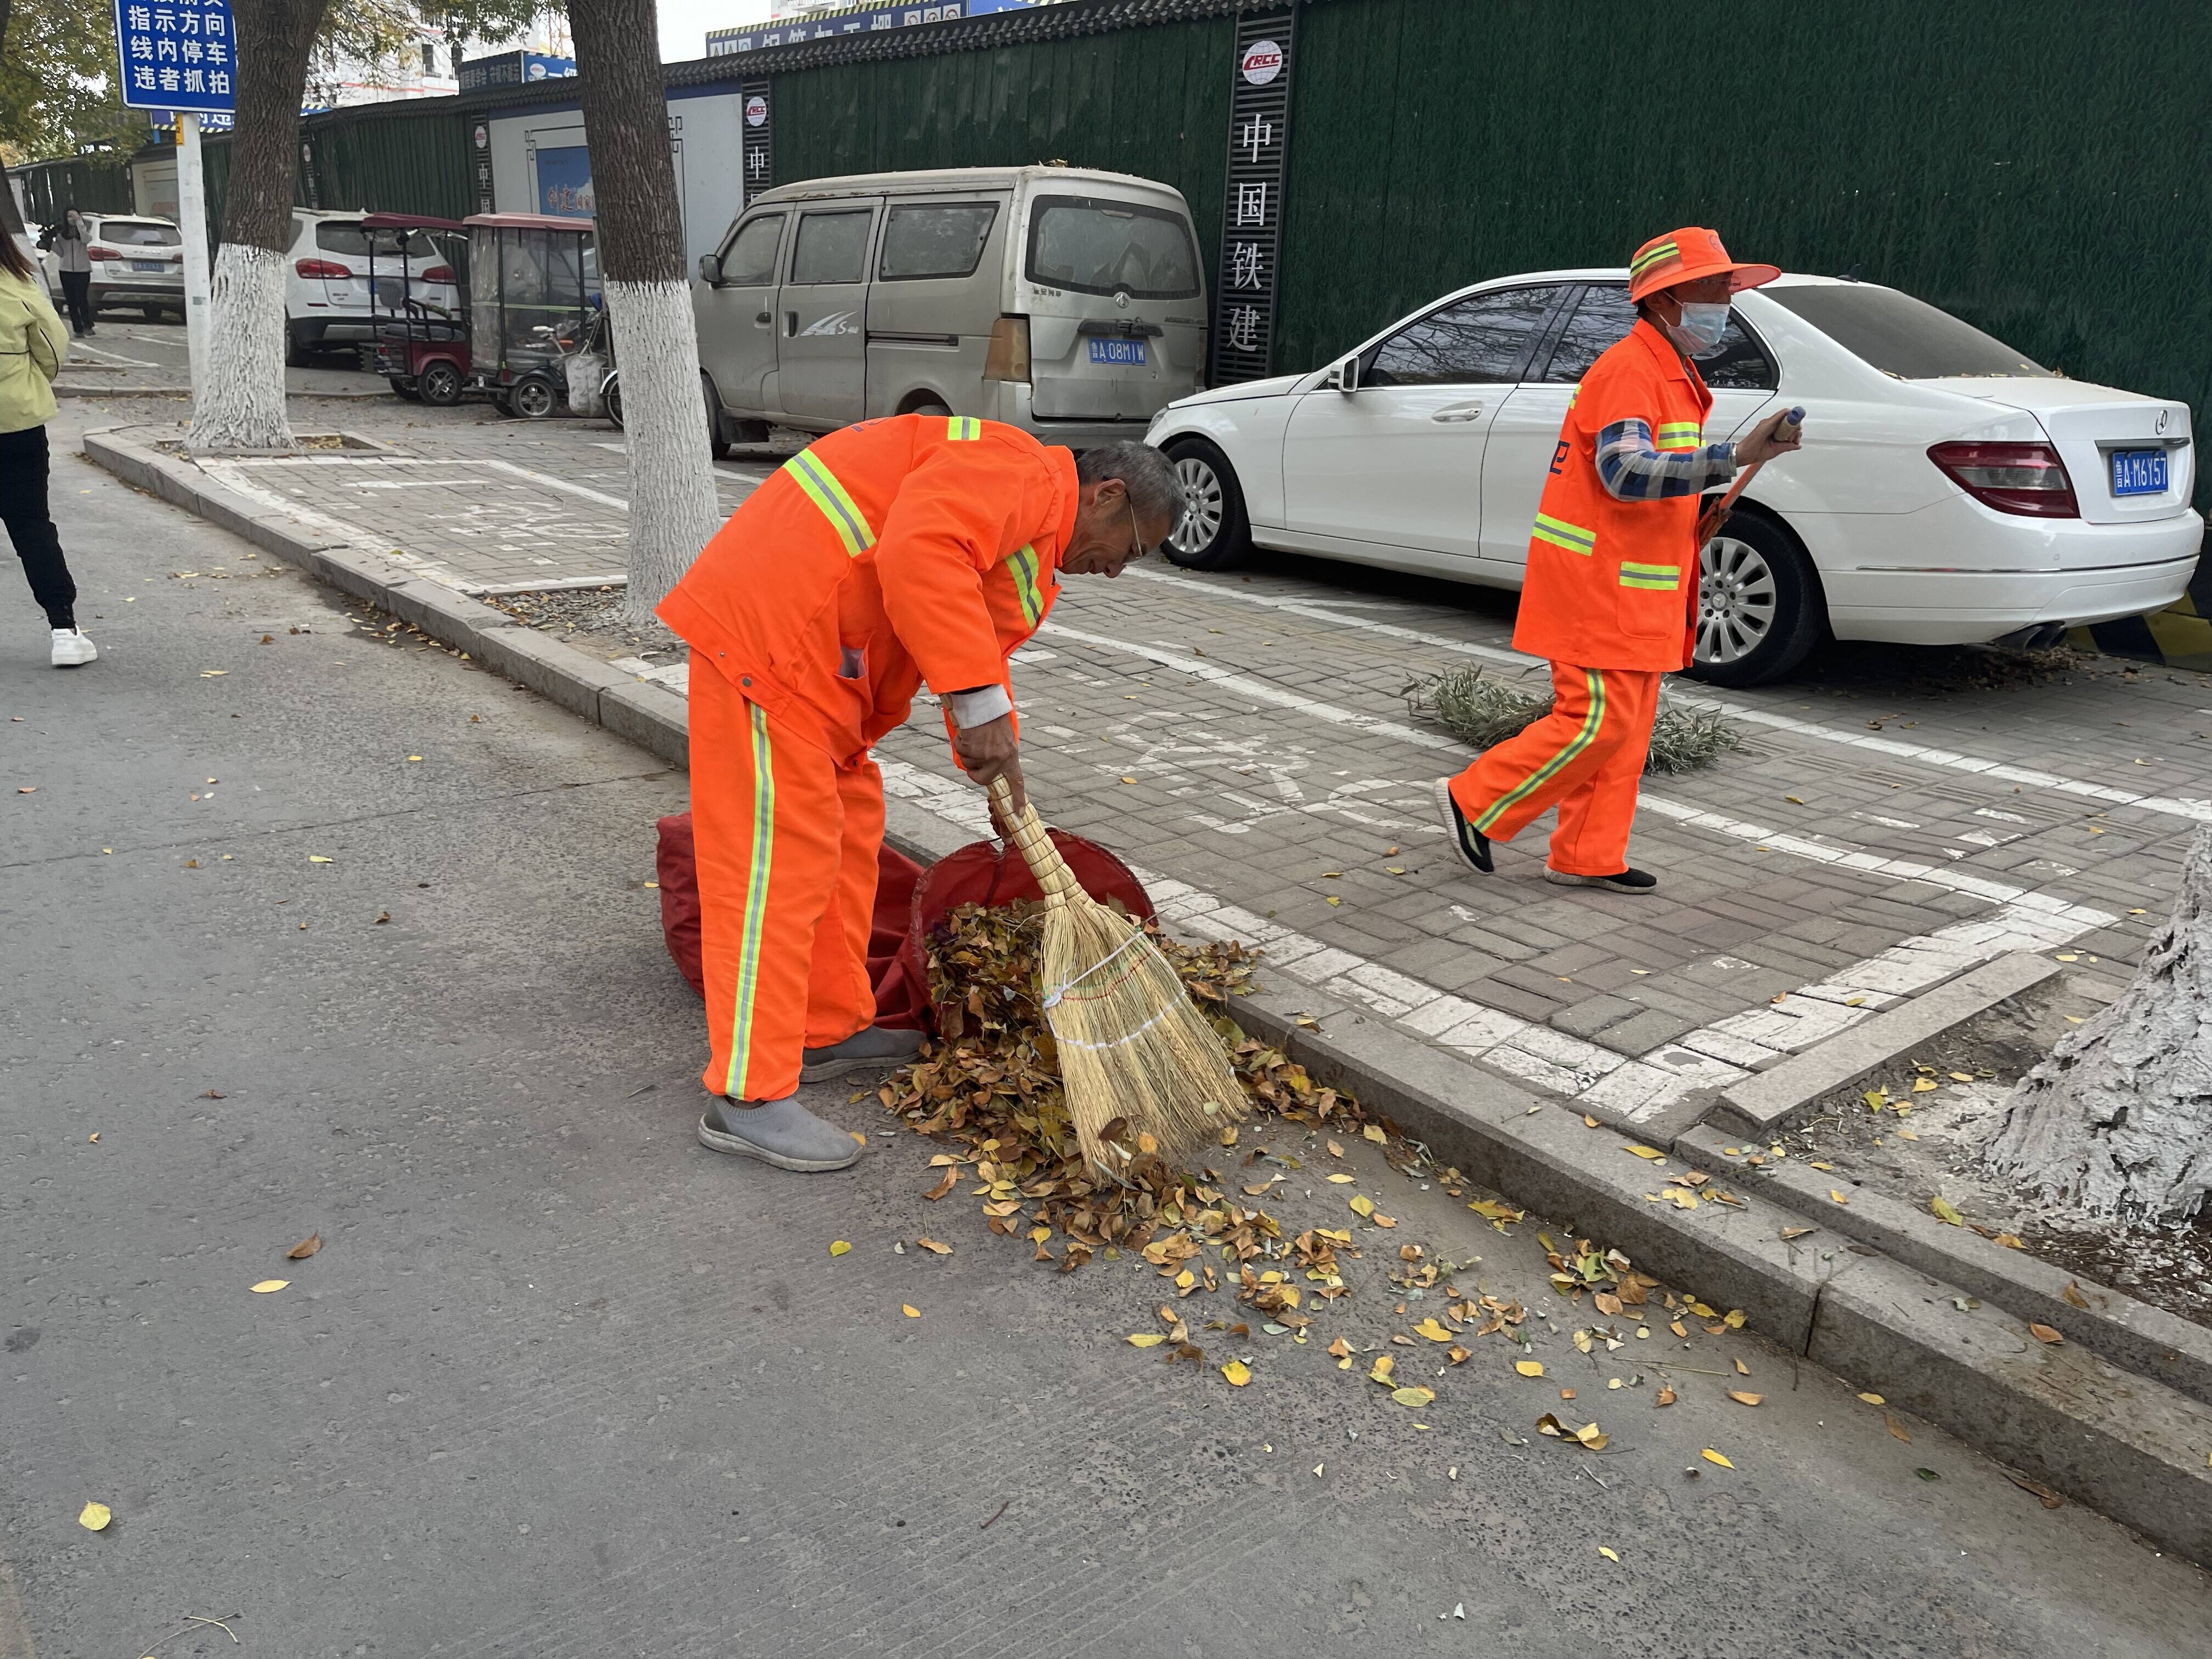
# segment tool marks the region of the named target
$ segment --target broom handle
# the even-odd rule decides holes
[[[1049,904],[1064,905],[1084,890],[1039,820],[1033,805],[1025,803],[1017,814],[1012,805],[1011,787],[1003,776],[994,780],[988,788],[1002,823],[1011,827],[1011,838],[1020,851]]]

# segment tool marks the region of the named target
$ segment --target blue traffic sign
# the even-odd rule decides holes
[[[201,112],[233,111],[236,69],[235,34],[228,0],[115,0],[116,27],[123,101],[127,106]]]

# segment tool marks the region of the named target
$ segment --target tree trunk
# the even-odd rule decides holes
[[[641,624],[689,567],[719,525],[695,321],[686,281],[684,241],[668,131],[654,0],[595,0],[569,11],[596,200],[599,262],[620,372],[629,480],[627,618]]]
[[[290,245],[301,105],[308,55],[330,0],[233,0],[231,11],[237,36],[236,122],[222,232],[212,276],[209,325],[210,359],[195,403],[188,444],[192,449],[289,448],[293,442],[286,409],[284,370],[287,346],[283,256]]]
[[[2014,1090],[2006,1119],[1984,1153],[1988,1165],[2090,1214],[2179,1221],[2197,1215],[2212,1186],[2212,828],[2200,832],[2185,860],[2180,893],[2170,921],[2150,945],[2130,987],[2112,1005],[2067,1036]]]

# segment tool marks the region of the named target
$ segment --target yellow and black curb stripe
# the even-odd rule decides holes
[[[2160,611],[2074,629],[2068,640],[2079,648],[2202,672],[2212,672],[2212,561],[2201,561],[2186,593],[2172,605]]]

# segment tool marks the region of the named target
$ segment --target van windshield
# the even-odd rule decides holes
[[[1028,258],[1028,278],[1035,283],[1089,294],[1109,295],[1124,291],[1139,299],[1194,298],[1200,291],[1199,265],[1190,234],[1182,216],[1162,209],[1106,198],[1041,197],[1034,204]]]
[[[1790,285],[1764,288],[1762,295],[1803,319],[1876,369],[1902,380],[1959,377],[2051,377],[2051,372],[2011,347],[1941,309],[1893,289],[1855,284]]]

